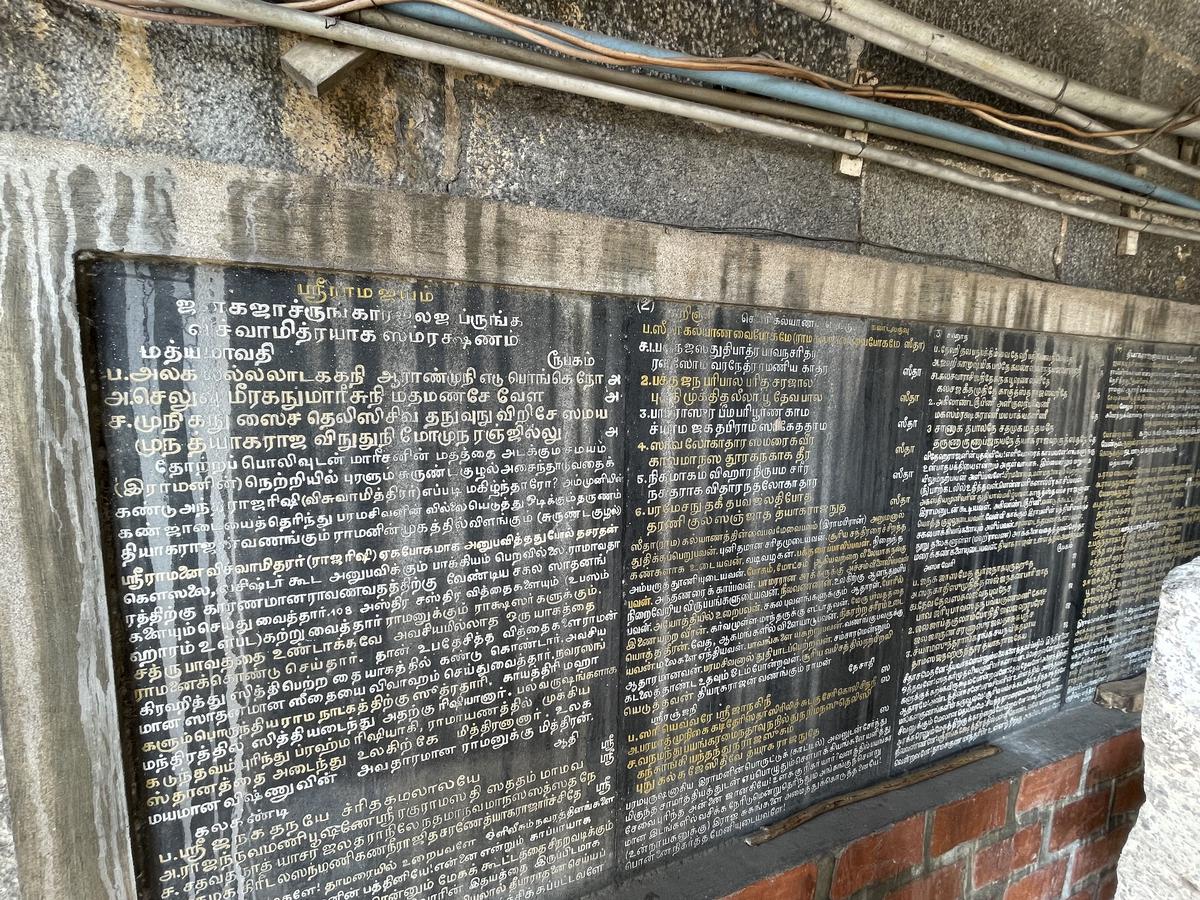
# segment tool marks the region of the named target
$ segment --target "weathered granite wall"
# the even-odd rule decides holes
[[[7,389],[0,393],[0,472],[0,518],[11,526],[0,532],[0,689],[23,890],[28,897],[133,900],[132,865],[115,697],[92,452],[84,392],[76,267],[81,251],[216,260],[289,268],[410,273],[417,277],[715,303],[1035,331],[1127,341],[1175,341],[1200,345],[1200,305],[832,253],[782,242],[661,227],[639,222],[340,183],[332,180],[0,133],[0,235],[0,355]],[[788,846],[781,837],[778,848],[746,860],[746,881],[772,873]],[[662,873],[666,879],[695,866],[692,859]]]
[[[849,252],[1056,280],[1077,285],[1200,302],[1191,245],[1147,235],[1137,256],[1117,257],[1115,230],[868,163],[862,180],[836,174],[829,153],[393,58],[376,58],[324,100],[310,98],[279,71],[279,55],[297,39],[265,29],[187,29],[118,19],[65,0],[9,0],[0,6],[0,129],[403,188],[661,222],[685,227],[783,236]],[[1200,18],[1190,14],[1190,0],[1068,0],[1050,5],[1031,0],[898,0],[897,6],[965,35],[1101,86],[1173,106],[1191,100],[1200,72],[1193,50],[1200,44]],[[847,36],[766,0],[671,0],[575,3],[570,0],[504,0],[507,8],[697,53],[773,55],[841,77],[849,75],[856,53]],[[858,62],[890,83],[923,82],[982,97],[977,89],[869,46]],[[1155,171],[1153,177],[1185,190],[1192,186],[1171,173]],[[963,161],[969,171],[1004,177]]]
[[[1200,558],[1173,570],[1163,587],[1152,662],[1148,669],[1143,714],[1146,801],[1120,859],[1118,900],[1159,900],[1200,897]]]

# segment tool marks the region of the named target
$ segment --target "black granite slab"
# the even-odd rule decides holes
[[[1095,682],[1144,666],[1159,569],[1200,546],[1196,468],[1200,453],[1200,363],[1193,348],[1120,346],[1085,338],[410,279],[102,256],[81,261],[85,339],[136,855],[147,898],[567,898],[626,882],[810,804],[1008,731],[1087,698]]]

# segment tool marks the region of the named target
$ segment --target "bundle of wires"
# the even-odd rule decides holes
[[[1128,155],[1161,137],[1200,120],[1200,95],[1157,126],[1087,132],[1057,119],[1015,113],[981,102],[965,99],[949,92],[919,85],[854,84],[765,56],[713,58],[681,55],[671,57],[672,68],[702,71],[747,72],[794,79],[856,97],[893,102],[915,102],[956,107],[998,127],[1027,136],[1104,155]],[[427,0],[433,4],[455,10],[502,29],[528,43],[594,63],[622,67],[661,65],[662,60],[648,55],[612,50],[545,22],[512,13],[480,0]],[[78,0],[88,5],[145,19],[191,25],[198,24],[237,27],[248,25],[235,19],[176,12],[180,4],[167,0]],[[377,0],[269,0],[281,6],[335,17],[382,6]],[[1139,137],[1138,144],[1125,147],[1105,147],[1098,141],[1114,137]],[[1025,124],[1063,133],[1071,137],[1030,129]]]
[[[1156,124],[1114,130],[1088,119],[1086,131],[1060,119],[1018,114],[931,88],[911,85],[854,84],[765,56],[701,57],[517,15],[479,0],[117,0],[64,0],[174,24],[236,26],[263,24],[535,84],[751,131],[857,156],[1065,214],[1133,230],[1200,242],[1200,229],[1180,227],[1153,214],[1200,221],[1200,200],[1126,172],[1072,155],[895,106],[913,101],[959,108],[989,123],[1045,141],[1113,155],[1135,152],[1144,158],[1164,159],[1145,144],[1200,120],[1200,97]],[[1116,214],[966,173],[950,165],[867,145],[850,133],[865,132],[962,156],[1142,211],[1142,216]],[[786,123],[792,122],[843,129],[844,139]],[[1200,180],[1200,167],[1172,160],[1169,168]],[[1117,149],[1095,145],[1092,139],[1118,143]]]

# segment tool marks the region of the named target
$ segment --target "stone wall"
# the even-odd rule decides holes
[[[1120,861],[1120,900],[1161,900],[1200,897],[1200,558],[1173,570],[1164,583],[1152,662],[1147,673],[1144,710],[1145,734],[1146,805]]]
[[[939,805],[728,896],[726,900],[996,900],[1037,900],[1066,897],[1070,900],[1112,900],[1116,886],[1115,863],[1142,801],[1141,732],[1134,728],[1081,752],[991,785],[967,797]]]
[[[8,363],[0,437],[0,515],[15,526],[0,535],[0,703],[18,833],[22,888],[29,897],[135,898],[106,594],[83,374],[76,269],[82,251],[205,260],[235,259],[271,267],[372,272],[608,295],[615,294],[1048,332],[1110,339],[1200,342],[1200,306],[830,253],[786,243],[665,228],[644,223],[389,190],[44,139],[0,134],[0,170],[5,173],[0,225],[0,359]],[[738,859],[724,843],[703,867],[695,857],[647,875],[662,900],[720,896],[784,868],[781,858],[811,860],[826,850],[781,839]],[[852,810],[857,839],[865,822],[873,831],[953,798],[948,795],[925,799],[896,819],[881,818],[873,808]],[[1068,710],[1054,724],[1080,741],[1072,715],[1091,708]],[[691,890],[685,877],[703,871],[708,885]],[[1040,756],[1019,758],[1026,769],[1053,758]],[[1062,756],[1103,739],[1097,734]],[[821,821],[822,842],[829,837],[829,820]]]
[[[773,235],[849,252],[1046,279],[1200,303],[1200,288],[1189,244],[1143,235],[1138,256],[1115,256],[1116,230],[868,163],[861,180],[836,174],[830,153],[394,58],[376,58],[325,99],[313,99],[280,73],[279,57],[297,38],[263,29],[184,29],[117,19],[64,0],[10,0],[0,6],[0,129],[385,186],[661,222],[694,228]],[[897,6],[970,37],[1101,86],[1172,106],[1191,100],[1200,71],[1192,50],[1200,43],[1200,19],[1190,13],[1190,0],[1064,0],[1051,6],[1031,0],[902,0]],[[699,54],[770,54],[838,76],[848,77],[855,61],[890,82],[926,82],[982,98],[978,90],[875,48],[860,49],[843,34],[765,0],[670,0],[578,3],[567,0],[505,0],[508,8]],[[1195,184],[1156,169],[1152,176],[1180,189]],[[963,160],[964,170],[1009,179]]]
[[[18,900],[19,896],[16,862],[11,819],[11,804],[9,799],[7,781],[2,750],[0,750],[0,900]]]

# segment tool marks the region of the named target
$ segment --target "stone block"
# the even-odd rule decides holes
[[[1118,681],[1109,682],[1099,685],[1096,690],[1095,702],[1099,705],[1132,713],[1140,712],[1143,707],[1145,677],[1144,673],[1135,677]]]
[[[313,96],[322,96],[342,81],[355,69],[373,55],[372,51],[352,46],[310,38],[302,41],[291,48],[281,57],[281,64],[285,72]]]
[[[11,811],[3,751],[0,747],[0,900],[20,900],[20,893],[17,880],[16,857],[11,824]]]
[[[1145,743],[1144,766],[1145,800],[1119,862],[1119,882],[1110,887],[1106,881],[1100,894],[1124,900],[1157,900],[1200,896],[1200,558],[1171,571],[1162,589],[1152,660],[1148,670],[1141,728]],[[1125,792],[1135,790],[1122,781],[1114,794],[1121,793],[1123,803],[1130,801]]]

